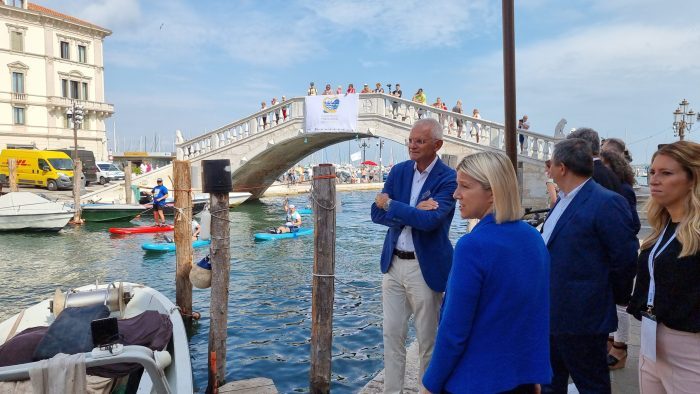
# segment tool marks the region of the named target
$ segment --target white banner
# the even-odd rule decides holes
[[[344,95],[309,96],[305,97],[305,131],[309,133],[318,132],[355,132],[357,125],[359,101],[359,94],[350,94]]]
[[[361,151],[358,151],[350,155],[351,162],[352,161],[357,161],[361,160]]]

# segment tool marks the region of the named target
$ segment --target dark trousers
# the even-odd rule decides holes
[[[611,387],[609,371],[607,363],[607,349],[606,345],[608,334],[598,334],[594,335],[550,335],[550,355],[553,372],[552,384],[542,386],[542,394],[566,394],[570,375],[580,394],[611,394]]]

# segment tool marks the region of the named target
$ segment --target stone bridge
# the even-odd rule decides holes
[[[418,119],[419,111],[445,124],[444,143],[440,153],[443,159],[453,166],[465,155],[482,150],[503,151],[505,142],[504,125],[442,110],[382,94],[361,94],[359,100],[358,126],[356,132],[304,133],[304,97],[293,98],[187,141],[178,141],[177,146],[177,158],[191,162],[193,189],[201,189],[201,161],[212,159],[230,159],[232,166],[234,191],[248,191],[256,198],[260,197],[270,185],[290,168],[311,153],[340,142],[358,138],[377,137],[405,143],[413,123]],[[544,160],[550,158],[555,138],[529,131],[522,131],[525,138],[524,149],[519,156],[523,190],[523,202],[525,206],[541,206],[544,195],[545,177],[542,170]],[[123,185],[112,185],[102,190],[83,196],[83,200],[124,201]],[[167,166],[133,179],[133,184],[145,186],[153,186],[157,177],[165,178],[167,187],[172,173],[172,166]],[[464,124],[461,138],[457,138],[455,128],[448,126],[459,118]],[[263,117],[267,118],[267,126],[263,125]]]

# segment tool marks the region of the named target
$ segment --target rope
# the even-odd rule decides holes
[[[333,274],[320,274],[312,273],[312,276],[317,277],[335,277],[335,275]]]
[[[315,176],[314,175],[313,180],[322,179],[333,179],[338,177],[334,174],[328,174],[330,175],[325,175]]]

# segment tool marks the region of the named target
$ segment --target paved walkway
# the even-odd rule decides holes
[[[631,321],[630,338],[630,342],[628,345],[628,357],[625,368],[613,371],[611,373],[612,390],[613,394],[639,394],[638,381],[638,361],[640,345],[640,322],[630,316]],[[418,369],[417,342],[413,342],[409,347],[407,354],[407,362],[404,393],[419,393],[417,378]],[[384,371],[381,371],[358,393],[363,394],[379,394],[383,392],[384,376]],[[579,393],[571,383],[569,390],[569,394],[575,394]]]

